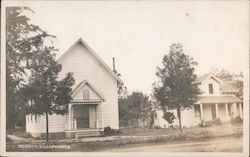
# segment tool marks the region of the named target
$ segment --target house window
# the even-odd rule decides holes
[[[200,117],[201,115],[200,105],[194,105],[195,117]]]
[[[213,94],[213,84],[209,84],[209,94]]]
[[[83,99],[89,99],[89,90],[87,89],[83,89]]]

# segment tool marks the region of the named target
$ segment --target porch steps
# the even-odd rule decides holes
[[[78,138],[89,137],[94,137],[101,136],[100,131],[98,130],[84,130],[86,131],[77,132],[76,131],[75,136],[78,140]]]

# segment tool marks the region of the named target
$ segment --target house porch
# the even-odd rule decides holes
[[[67,138],[74,138],[94,136],[100,136],[103,129],[104,124],[103,119],[103,114],[102,101],[100,100],[73,100],[68,106],[68,116],[66,126],[65,134]]]
[[[217,96],[212,96],[208,97],[200,97],[199,100],[200,115],[200,119],[204,121],[210,121],[215,119],[219,119],[223,122],[225,122],[229,121],[234,118],[239,117],[242,119],[243,118],[243,114],[242,110],[243,106],[242,100],[239,99],[239,98],[232,96]]]

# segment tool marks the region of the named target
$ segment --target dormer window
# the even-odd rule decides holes
[[[209,94],[213,94],[214,90],[213,92],[213,84],[209,84]]]

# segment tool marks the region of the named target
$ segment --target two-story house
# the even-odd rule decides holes
[[[216,77],[212,74],[207,74],[197,78],[198,88],[200,89],[200,93],[197,97],[197,103],[190,108],[182,109],[181,114],[181,118],[183,127],[190,127],[198,125],[202,123],[202,122],[206,122],[211,121],[219,118],[221,122],[228,122],[233,118],[238,117],[243,118],[243,111],[242,113],[243,105],[242,100],[234,95],[239,91],[232,86]],[[166,127],[171,126],[169,125],[178,126],[178,121],[176,118],[174,121],[172,124],[169,124],[163,117],[163,113],[160,109],[156,114],[155,122],[155,126]],[[173,112],[177,118],[176,110],[171,110],[168,112]]]

